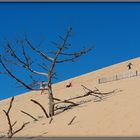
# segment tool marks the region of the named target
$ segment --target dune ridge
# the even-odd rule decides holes
[[[95,97],[89,97],[85,98],[80,102],[87,102],[57,115],[53,117],[51,124],[49,124],[50,119],[46,119],[41,109],[30,101],[30,99],[34,99],[38,101],[47,109],[48,105],[47,94],[40,95],[40,91],[33,91],[21,94],[22,95],[15,96],[15,98],[12,109],[10,114],[13,122],[16,121],[15,129],[21,126],[25,122],[29,121],[31,123],[26,126],[23,130],[16,134],[15,133],[15,137],[76,137],[87,136],[91,137],[98,136],[102,137],[103,136],[118,136],[116,137],[125,136],[140,136],[140,121],[139,123],[140,113],[139,109],[140,105],[140,85],[139,87],[140,80],[140,76],[123,79],[106,83],[99,84],[98,81],[99,78],[128,71],[127,63],[131,62],[133,64],[132,69],[135,70],[140,70],[140,58],[136,58],[101,69],[92,72],[73,78],[60,82],[53,85],[54,96],[61,99],[66,99],[77,96],[85,94],[85,92],[81,86],[84,85],[89,88],[93,90],[97,88],[102,92],[109,92],[115,90],[114,94],[107,96],[102,100],[98,102],[96,101]],[[10,98],[0,101],[0,135],[6,135],[8,130],[8,126],[7,121],[2,109],[7,109],[9,105]],[[21,109],[31,114],[36,117],[40,121],[35,121],[28,116],[20,112]],[[66,88],[66,84],[70,82],[72,82],[72,88]],[[71,125],[68,125],[74,116],[76,116]],[[79,100],[75,100],[78,102]]]

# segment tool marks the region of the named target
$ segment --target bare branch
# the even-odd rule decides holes
[[[74,120],[76,117],[75,115],[70,122],[69,121],[68,125],[71,125]]]
[[[21,110],[22,113],[25,114],[30,117],[35,121],[38,121],[38,119],[37,119],[30,114],[26,112]]]
[[[52,98],[57,101],[61,101],[61,99],[56,98]]]
[[[14,126],[17,122],[16,120],[12,125],[13,128]]]
[[[23,124],[18,130],[14,131],[12,137],[14,135],[23,129],[26,125],[30,123],[31,122],[25,122],[27,123],[23,123]]]
[[[49,122],[50,125],[53,120],[52,116]]]
[[[14,97],[12,97],[10,103],[10,105],[7,111],[7,114],[9,114],[10,110],[11,110],[13,101],[14,101]]]
[[[59,38],[64,41],[66,40],[61,36],[59,34]]]
[[[49,118],[49,116],[44,108],[40,103],[35,100],[31,99],[32,102],[40,106],[44,113],[47,118]]]
[[[55,111],[59,110],[64,109],[67,107],[65,106],[59,106],[61,107],[56,106],[55,109]]]
[[[6,66],[2,60],[0,55],[0,63],[1,63],[3,67],[10,76],[14,79],[25,87],[30,90],[34,90],[26,84],[21,80],[17,78],[14,74],[13,75],[11,71],[10,73],[10,71]]]
[[[86,97],[91,95],[99,98],[102,99],[100,96],[93,94],[95,91],[93,91],[87,88],[83,85],[80,86],[84,87],[84,90],[85,88],[88,89],[88,92],[84,91],[86,92],[86,94],[74,97],[68,99],[63,101],[63,100],[56,98],[53,99],[59,102],[55,103],[55,105],[56,105],[60,103],[70,103],[74,105],[78,105],[78,104],[71,101],[72,100],[81,98]],[[108,93],[113,93],[111,92],[110,92]]]
[[[1,55],[0,57],[0,63],[1,63],[3,67],[10,76],[18,82],[25,87],[30,90],[40,90],[42,89],[38,89],[32,88],[30,84],[27,84],[21,80],[16,76],[8,69],[4,63],[1,58]],[[48,90],[47,87],[46,90]]]
[[[23,61],[18,57],[13,49],[9,43],[7,45],[8,49],[9,47],[9,52],[12,57],[16,59],[22,64],[26,65],[24,61]]]
[[[9,113],[11,109],[13,100],[14,100],[14,98],[13,96],[10,102],[10,105],[7,111],[3,110],[7,118],[8,123],[9,127],[8,133],[8,137],[12,135],[13,131],[13,129],[10,118]]]
[[[66,100],[61,100],[57,98],[53,98],[53,99],[61,102],[54,103],[56,104],[54,105],[61,103],[69,103],[73,105],[79,105],[71,101],[68,100],[70,99]]]
[[[8,45],[7,45],[11,52],[10,55],[17,60],[18,60],[18,63],[19,61],[22,65],[23,66],[19,65],[20,66],[28,70],[33,73],[45,76],[48,76],[48,74],[43,72],[41,72],[34,70],[30,67],[29,60],[29,58],[28,58],[23,46],[22,45],[23,54],[26,59],[26,62],[25,62],[18,57],[15,52],[10,45],[9,43]],[[13,64],[17,64],[16,65],[18,64],[14,62]]]
[[[34,51],[47,60],[51,62],[54,60],[52,57],[50,57],[42,52],[36,49],[27,38],[26,41],[29,47]]]
[[[108,92],[99,92],[99,89],[96,88],[96,90],[92,90],[83,85],[81,85],[82,87],[86,89],[91,93],[93,93],[99,95],[105,95],[110,94],[115,92],[115,90]]]
[[[48,74],[43,72],[39,72],[34,70],[29,67],[27,67],[25,68],[31,71],[31,72],[39,75],[48,76]]]
[[[71,61],[73,61],[78,58],[84,54],[85,54],[92,50],[92,48],[85,48],[87,49],[83,49],[83,50],[72,54],[62,53],[60,54],[64,55],[73,56],[73,57],[66,59],[61,60],[57,60],[56,63],[61,63]]]
[[[69,105],[67,106],[62,106],[55,109],[55,111],[59,110],[60,109],[64,109],[62,111],[55,113],[57,114],[61,113],[67,110],[71,109],[76,106],[78,105]]]
[[[71,53],[67,53],[61,52],[61,55],[72,56],[78,56],[82,54],[84,54],[92,50],[94,48],[92,47],[88,48],[85,48],[78,52]]]
[[[62,45],[60,47],[57,53],[56,54],[51,66],[51,67],[48,74],[48,83],[51,83],[51,81],[53,70],[57,61],[58,57],[65,46],[71,31],[72,31],[72,28],[68,28],[70,29],[68,30],[64,39],[64,41]]]
[[[22,130],[29,122],[23,124],[18,130],[14,131],[13,128],[17,122],[16,120],[12,125],[11,120],[9,114],[12,107],[12,104],[14,100],[14,97],[12,97],[10,103],[9,107],[7,111],[5,110],[2,111],[6,114],[4,115],[6,115],[9,127],[8,134],[8,138],[12,138],[13,136],[14,135],[18,132]]]
[[[97,92],[94,91],[89,89],[83,85],[80,85],[85,89],[83,90],[87,89],[88,90],[87,95],[92,95],[101,99],[103,98],[101,97],[100,96],[95,94]],[[86,91],[85,90],[85,92],[86,92]],[[101,95],[101,94],[100,93],[100,95]]]
[[[23,44],[21,45],[23,54],[26,61],[26,65],[29,67],[30,63],[29,60],[30,62],[30,57],[26,55],[28,54],[26,52]]]

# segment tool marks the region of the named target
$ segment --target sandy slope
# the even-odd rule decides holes
[[[140,76],[135,77],[116,81],[103,84],[98,84],[98,78],[108,75],[116,74],[122,72],[127,71],[127,66],[128,62],[133,62],[133,69],[137,69],[140,70],[140,58],[135,59],[118,64],[102,69],[65,81],[59,83],[54,85],[54,94],[56,98],[66,99],[70,97],[74,97],[78,95],[82,95],[85,93],[81,86],[81,84],[85,85],[91,89],[97,88],[104,92],[113,91],[111,90],[117,89],[115,93],[105,97],[102,101],[98,102],[94,102],[97,100],[93,97],[89,97],[78,100],[75,100],[75,102],[82,100],[82,102],[87,101],[90,99],[91,101],[80,105],[70,110],[55,116],[51,124],[48,123],[50,119],[46,119],[42,111],[39,107],[31,102],[30,99],[34,99],[40,102],[46,109],[48,105],[47,100],[47,94],[41,95],[39,91],[29,92],[15,97],[14,104],[10,114],[13,122],[16,120],[19,122],[15,125],[15,129],[21,126],[23,122],[27,122],[30,121],[30,124],[21,131],[14,136],[24,136],[28,137],[37,136],[140,136],[140,120],[139,122],[140,114],[140,109],[139,111],[140,103],[140,85],[139,87],[140,80]],[[8,127],[6,118],[2,110],[7,108],[9,104],[10,99],[5,99],[7,100],[0,101],[0,134],[5,135],[7,131]],[[40,120],[36,122],[27,116],[21,113],[20,110],[24,110]],[[70,81],[72,81],[72,88],[65,88],[65,85]],[[76,117],[74,121],[73,121],[72,125],[67,125],[75,115]]]

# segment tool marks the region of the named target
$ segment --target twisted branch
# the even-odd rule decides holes
[[[8,134],[8,138],[12,138],[13,136],[14,135],[20,131],[28,124],[29,124],[29,122],[23,123],[23,125],[18,129],[14,131],[13,128],[17,122],[16,120],[12,125],[10,115],[9,114],[12,107],[12,104],[14,100],[14,97],[12,97],[10,103],[9,107],[7,111],[5,110],[2,111],[6,114],[4,115],[6,115],[9,127],[8,133],[6,134]]]
[[[43,111],[47,119],[48,117],[49,119],[49,116],[46,111],[45,108],[37,101],[32,99],[29,101],[31,101],[39,106]]]

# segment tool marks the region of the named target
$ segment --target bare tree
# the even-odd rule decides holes
[[[88,48],[84,48],[79,51],[75,52],[71,52],[69,49],[71,48],[71,44],[69,42],[69,38],[71,37],[72,29],[71,27],[65,32],[67,33],[63,36],[65,37],[59,36],[59,37],[61,41],[58,43],[52,41],[51,44],[55,46],[49,50],[47,47],[47,51],[46,53],[46,48],[42,50],[41,51],[41,47],[38,47],[32,44],[32,42],[25,35],[24,39],[16,40],[16,43],[12,43],[8,41],[6,41],[6,46],[0,56],[0,62],[5,71],[4,70],[4,74],[8,74],[9,75],[24,87],[25,87],[30,90],[43,90],[39,88],[39,82],[40,84],[43,78],[43,81],[47,81],[46,87],[42,89],[48,91],[49,107],[49,117],[52,117],[54,114],[54,106],[55,104],[53,94],[52,85],[53,81],[51,80],[56,77],[56,73],[55,70],[56,64],[62,63],[70,61],[74,62],[76,59],[92,50],[92,47]],[[14,71],[17,70],[18,67],[21,74],[22,70],[29,78],[26,82],[24,77],[19,77],[19,74],[18,74]]]
[[[7,111],[5,110],[3,110],[7,118],[8,123],[9,127],[8,134],[8,138],[12,138],[13,136],[14,135],[23,129],[29,122],[23,123],[23,125],[18,129],[14,131],[13,128],[17,122],[16,120],[12,125],[11,119],[9,113],[10,115],[10,109],[11,111],[13,100],[14,102],[14,97],[12,97],[10,103],[9,107]]]

